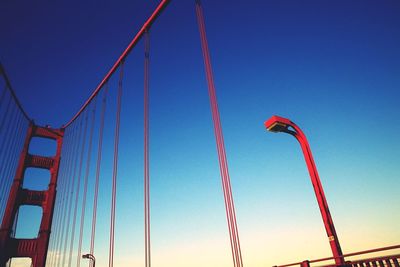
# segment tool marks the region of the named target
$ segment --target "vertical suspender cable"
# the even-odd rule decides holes
[[[16,136],[14,135],[16,134],[12,132],[15,130],[12,126],[15,121],[16,121],[18,114],[18,110],[14,107],[11,112],[9,116],[8,121],[5,122],[6,126],[6,129],[2,138],[3,139],[0,146],[0,156],[2,156],[2,161],[3,163],[7,162],[7,157],[9,157],[10,156],[12,147],[10,147],[11,139]],[[0,166],[2,171],[6,168],[7,164],[2,164],[2,166]]]
[[[82,127],[83,123],[82,120],[79,123],[79,130],[78,137],[76,141],[74,155],[73,160],[71,166],[71,174],[72,178],[70,178],[71,182],[69,182],[68,189],[66,196],[65,215],[62,217],[65,219],[62,231],[61,240],[60,253],[62,249],[63,252],[58,263],[59,265],[61,262],[61,267],[64,267],[66,252],[66,248],[67,244],[66,243],[68,239],[67,237],[69,232],[70,216],[72,203],[72,199],[73,189],[75,184],[76,176],[77,164],[79,156],[79,151],[80,143],[82,135]],[[63,246],[62,244],[64,240],[65,241]]]
[[[85,173],[83,195],[81,211],[80,229],[77,256],[77,267],[80,267],[81,254],[83,235],[83,230],[85,218],[86,202],[87,194],[88,182],[90,166],[92,149],[93,133],[94,133],[95,119],[97,101],[96,97],[94,104],[94,106],[92,112],[92,116],[91,127],[89,137],[89,142],[87,154],[86,170]]]
[[[3,163],[0,167],[0,174],[2,179],[0,185],[1,190],[2,188],[2,198],[4,198],[0,201],[5,207],[7,200],[7,194],[6,190],[8,190],[9,184],[12,183],[13,178],[11,173],[11,160],[12,156],[11,149],[13,148],[11,140],[16,135],[11,131],[14,130],[12,126],[13,122],[15,122],[18,114],[18,110],[14,106],[8,119],[10,119],[5,122],[6,126],[6,130],[0,147],[0,153],[1,159]]]
[[[92,224],[91,235],[90,250],[90,254],[94,255],[95,236],[96,232],[97,211],[98,201],[99,182],[100,176],[100,172],[102,153],[102,149],[104,129],[105,116],[106,108],[106,104],[108,89],[108,84],[106,84],[105,87],[104,94],[102,102],[102,107],[100,120],[99,135],[98,145],[97,158],[96,166],[95,183],[94,196],[93,203]],[[91,263],[91,267],[92,267],[92,261],[90,261]]]
[[[70,149],[71,148],[70,143],[70,131],[66,130],[63,138],[63,142],[61,156],[63,160],[61,163],[58,177],[59,181],[58,187],[59,189],[56,200],[55,209],[54,222],[52,226],[52,234],[54,236],[50,239],[51,243],[49,247],[51,252],[50,257],[47,258],[46,263],[47,265],[52,266],[54,265],[54,259],[56,255],[56,245],[58,241],[59,233],[59,226],[61,214],[61,206],[63,202],[63,194],[65,187],[65,181],[66,165],[68,161]]]
[[[77,153],[77,148],[80,138],[81,124],[78,120],[77,122],[70,126],[71,132],[70,142],[68,145],[70,149],[69,157],[67,159],[66,166],[66,170],[64,175],[65,179],[64,186],[62,193],[62,204],[60,214],[60,219],[58,231],[58,236],[56,246],[57,255],[56,255],[54,264],[51,266],[58,266],[61,260],[62,255],[61,252],[62,247],[62,243],[64,236],[64,232],[66,221],[67,208],[68,206],[69,192],[71,185],[73,173],[73,168]]]
[[[7,90],[7,84],[5,84],[3,88],[2,86],[3,89],[2,92],[0,96],[0,108],[1,108],[5,95],[5,94]]]
[[[65,223],[65,212],[67,193],[71,179],[70,180],[71,164],[74,154],[76,135],[76,126],[79,122],[76,122],[68,128],[71,129],[71,140],[67,147],[71,147],[70,149],[70,154],[66,160],[65,165],[66,163],[66,171],[64,175],[66,176],[64,185],[61,191],[60,203],[59,214],[60,212],[55,241],[55,249],[54,247],[55,253],[51,266],[58,266],[60,261],[61,253],[60,254],[61,246],[61,239],[63,234],[63,230]],[[66,145],[65,139],[62,146]],[[60,164],[64,164],[63,160]]]
[[[23,134],[21,130],[21,117],[19,117],[18,121],[15,127],[17,129],[16,133],[12,134],[14,138],[12,140],[8,140],[8,146],[5,153],[3,153],[7,155],[7,159],[3,158],[3,166],[8,166],[4,170],[0,172],[2,180],[0,188],[1,189],[0,193],[2,198],[0,202],[0,218],[2,218],[4,210],[5,210],[7,201],[8,189],[9,191],[13,180],[13,172],[15,172],[16,166],[18,162],[19,155],[18,150],[14,150],[19,148],[18,143],[23,138],[22,136]],[[12,151],[10,151],[10,147],[15,149]]]
[[[14,116],[10,120],[10,121],[7,125],[7,136],[5,136],[3,140],[3,144],[5,147],[1,147],[0,153],[3,157],[1,161],[2,161],[2,169],[0,172],[1,178],[2,176],[4,182],[7,181],[7,184],[11,184],[13,179],[13,171],[15,171],[15,167],[16,161],[18,162],[19,153],[17,144],[18,138],[20,134],[19,131],[19,126],[21,122],[21,118],[17,112],[19,111],[15,109]],[[3,196],[9,195],[5,191]]]
[[[225,203],[227,220],[230,237],[233,262],[235,267],[239,267],[243,266],[240,245],[233,199],[228,168],[224,143],[217,101],[210,57],[206,35],[204,17],[200,1],[196,0],[196,12],[200,35],[203,56],[205,68],[212,115],[214,126],[214,131],[216,139],[220,170],[224,194],[224,199]]]
[[[6,128],[4,134],[5,135],[1,138],[3,139],[0,146],[0,156],[2,157],[3,163],[6,157],[10,154],[10,139],[14,136],[15,136],[12,131],[14,130],[12,126],[11,128],[12,123],[16,121],[16,118],[18,114],[18,111],[15,106],[11,106],[11,113],[8,117],[7,115],[7,120],[3,120],[3,127],[5,124]],[[2,164],[1,168],[3,172],[7,164]]]
[[[145,55],[144,64],[144,205],[145,243],[145,267],[150,267],[151,265],[150,227],[150,187],[149,164],[149,50],[150,46],[149,33],[147,30],[144,37],[145,46],[144,57]]]
[[[111,210],[110,227],[110,233],[109,256],[109,267],[113,267],[114,259],[114,250],[115,228],[115,218],[116,198],[116,194],[118,163],[118,149],[119,143],[120,121],[121,106],[122,96],[122,85],[123,73],[124,61],[122,61],[120,65],[120,73],[118,87],[117,109],[116,114],[116,119],[114,139],[114,158],[113,165],[112,188]]]
[[[14,102],[22,114],[26,119],[27,121],[31,121],[31,120],[22,107],[12,87],[5,70],[0,62],[0,74],[3,78],[5,82],[6,86],[6,87],[10,93],[12,98],[13,98]]]
[[[79,164],[79,169],[77,179],[78,177],[75,196],[75,200],[73,218],[72,226],[70,243],[70,247],[68,261],[68,267],[71,267],[72,259],[72,253],[74,244],[75,234],[76,222],[77,218],[78,204],[80,195],[80,191],[82,179],[82,171],[84,155],[86,144],[86,139],[88,124],[88,118],[89,114],[88,110],[86,110],[85,115],[85,123],[84,132],[81,150]]]
[[[10,94],[9,97],[5,111],[5,112],[1,120],[0,125],[0,134],[2,130],[6,119],[9,118],[8,115],[11,103],[12,96]]]

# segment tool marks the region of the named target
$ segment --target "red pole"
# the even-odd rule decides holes
[[[285,132],[294,136],[300,144],[305,159],[319,207],[321,213],[325,228],[336,265],[344,265],[345,263],[343,255],[330,212],[328,205],[313,157],[311,151],[310,147],[305,135],[297,125],[291,121],[287,119],[276,116],[274,116],[265,122],[266,129],[277,132]],[[288,129],[290,127],[294,130]]]
[[[302,150],[307,166],[310,176],[311,180],[320,210],[329,242],[333,255],[335,258],[335,263],[339,265],[343,265],[345,264],[342,251],[340,245],[335,229],[334,225],[329,209],[328,205],[321,182],[318,173],[312,154],[310,147],[305,135],[298,126],[293,123],[291,126],[295,129],[295,133],[291,134],[297,139],[301,146]]]

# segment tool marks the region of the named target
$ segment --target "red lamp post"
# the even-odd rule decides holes
[[[322,217],[330,245],[336,265],[344,265],[345,263],[343,255],[331,215],[329,211],[328,204],[323,189],[311,151],[311,150],[305,135],[297,125],[288,119],[277,116],[273,116],[264,123],[268,131],[275,132],[282,132],[287,133],[295,137],[301,145],[302,150],[307,166],[311,179],[314,190]]]

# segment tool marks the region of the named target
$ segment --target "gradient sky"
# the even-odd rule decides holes
[[[298,143],[292,136],[265,132],[263,121],[275,114],[289,118],[298,124],[308,137],[344,253],[398,244],[400,239],[399,220],[400,143],[398,136],[400,129],[400,1],[214,1],[204,0],[203,4],[235,204],[245,266],[269,266],[330,256],[330,250],[308,174]],[[193,1],[174,0],[153,26],[151,33],[151,99],[150,116],[152,240],[153,267],[208,266],[232,266],[217,156]],[[18,1],[3,1],[0,5],[0,59],[7,71],[16,93],[27,112],[38,124],[59,127],[71,118],[87,98],[154,8],[159,1]],[[115,266],[143,266],[143,197],[142,150],[143,44],[139,43],[128,59],[125,70],[121,144],[118,184],[116,247]],[[107,266],[109,212],[116,83],[114,77],[112,82],[102,170],[101,199],[96,250],[99,266]],[[32,236],[32,228],[21,226],[20,236]],[[87,223],[85,227],[84,251],[87,251],[89,236]],[[32,211],[27,211],[20,219],[36,218]],[[29,183],[34,188],[42,186],[37,178]],[[93,188],[89,187],[89,199],[93,198]],[[89,182],[93,185],[93,165]],[[92,214],[89,204],[87,214]]]

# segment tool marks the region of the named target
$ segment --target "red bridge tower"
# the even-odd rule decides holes
[[[5,212],[0,230],[0,267],[5,267],[8,260],[14,257],[27,257],[31,258],[33,267],[45,267],[53,215],[56,194],[57,182],[61,150],[64,130],[37,126],[31,123],[28,129],[23,149],[21,153],[14,180],[9,195]],[[12,231],[18,209],[22,205],[29,205],[42,207],[43,212],[39,232],[37,238],[29,239],[17,239],[12,236]],[[47,190],[42,191],[30,190],[22,188],[25,171],[28,167],[47,169],[51,172],[50,181]],[[37,155],[32,155],[28,153],[31,140],[34,137],[40,137],[55,140],[57,143],[56,155],[52,157],[48,157]]]

